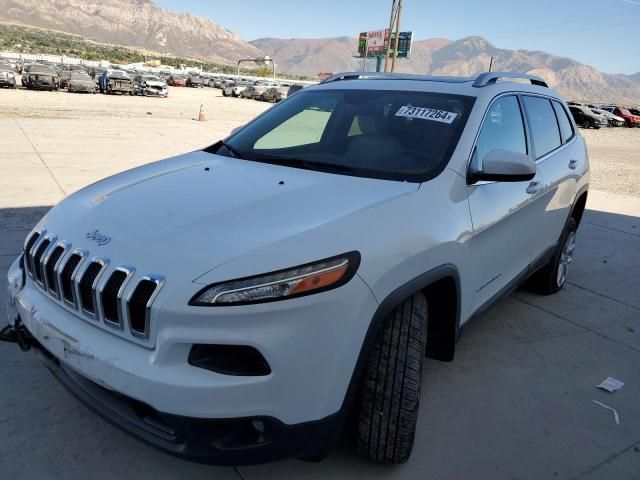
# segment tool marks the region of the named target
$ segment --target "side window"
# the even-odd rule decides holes
[[[561,146],[560,132],[557,120],[550,100],[540,97],[525,96],[523,97],[533,143],[536,155],[536,159],[540,158]]]
[[[553,108],[555,110],[559,125],[563,143],[567,143],[574,136],[574,132],[573,127],[569,119],[566,111],[560,103],[556,101],[552,101]]]
[[[509,150],[527,154],[527,145],[522,115],[518,100],[516,96],[506,96],[500,98],[494,102],[488,111],[478,138],[476,149],[477,157],[481,160],[491,151],[497,149]]]

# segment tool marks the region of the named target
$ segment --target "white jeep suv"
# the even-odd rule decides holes
[[[228,137],[206,149],[133,169],[86,187],[50,210],[27,237],[23,253],[9,271],[11,334],[24,349],[33,348],[57,378],[90,408],[135,436],[166,451],[196,461],[227,465],[255,463],[291,456],[320,460],[336,442],[348,416],[356,420],[358,451],[381,463],[402,463],[409,458],[415,433],[424,357],[451,362],[462,326],[525,280],[542,294],[554,293],[564,286],[587,196],[589,166],[585,145],[562,98],[537,77],[493,72],[472,79],[379,74],[341,74],[289,97]]]

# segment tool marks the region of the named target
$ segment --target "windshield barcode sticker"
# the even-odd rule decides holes
[[[395,115],[400,117],[413,118],[435,121],[443,123],[450,124],[457,118],[458,114],[441,110],[421,107],[406,106],[402,106]]]

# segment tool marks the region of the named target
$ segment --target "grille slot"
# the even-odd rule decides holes
[[[29,274],[33,277],[33,268],[31,260],[31,251],[33,247],[37,241],[40,237],[40,232],[34,232],[27,242],[25,249],[25,254],[27,258],[26,265],[27,265]]]
[[[45,264],[45,268],[46,284],[48,289],[55,294],[58,294],[59,292],[58,286],[56,280],[56,272],[55,268],[57,263],[61,257],[65,250],[63,246],[59,245],[54,248]]]
[[[82,255],[79,253],[75,253],[70,256],[61,273],[60,278],[60,287],[63,298],[70,303],[75,304],[74,297],[74,289],[72,279],[73,274],[82,259]]]
[[[79,290],[81,306],[83,310],[95,316],[95,306],[93,285],[98,275],[103,268],[103,264],[97,261],[93,261],[86,269],[79,283]]]
[[[127,278],[127,273],[122,270],[115,270],[106,283],[101,294],[103,312],[104,314],[104,319],[108,322],[122,326],[122,321],[118,306],[120,299],[118,295],[122,286]]]
[[[39,283],[44,284],[44,276],[43,269],[41,261],[44,254],[48,248],[52,241],[48,238],[45,238],[39,245],[36,250],[32,258],[32,262],[34,273],[35,278]]]
[[[158,285],[157,281],[149,279],[143,279],[138,284],[130,297],[128,306],[131,331],[137,336],[142,336],[146,337],[148,334],[148,313],[151,299]]]

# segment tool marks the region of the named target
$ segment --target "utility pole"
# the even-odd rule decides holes
[[[493,64],[494,57],[492,55],[491,57],[489,69],[489,72],[492,72]]]
[[[390,34],[389,41],[387,45],[386,53],[385,57],[384,72],[388,72],[391,47],[391,32],[393,32],[394,23],[396,22],[397,4],[398,0],[393,0],[390,18],[389,30]]]
[[[399,40],[401,23],[401,14],[402,12],[403,0],[397,0],[398,2],[397,8],[396,23],[396,32],[394,49],[394,53],[391,68],[391,72],[395,71],[396,64],[398,53]]]

